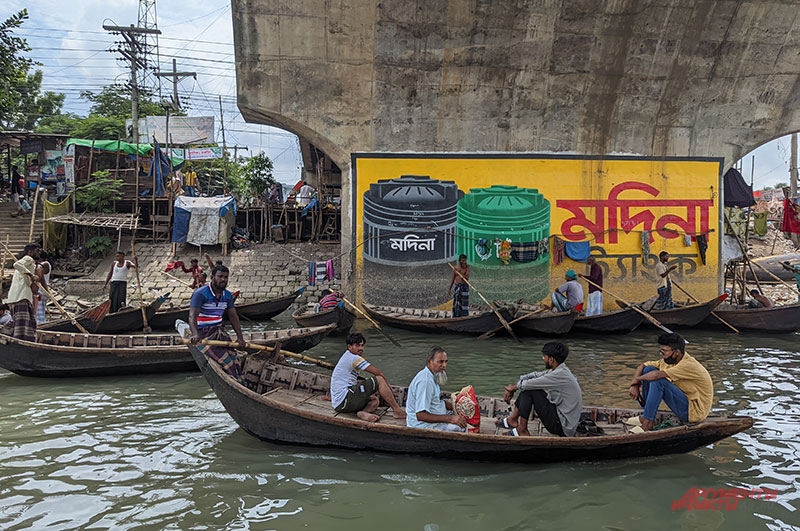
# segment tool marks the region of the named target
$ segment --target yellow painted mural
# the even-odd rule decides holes
[[[615,297],[639,302],[655,296],[659,281],[656,272],[660,252],[669,251],[673,297],[677,302],[692,297],[705,301],[719,294],[720,268],[719,264],[721,159],[650,159],[627,157],[588,158],[538,155],[402,155],[353,154],[354,190],[353,204],[355,268],[359,297],[369,303],[432,308],[453,301],[449,289],[452,273],[448,263],[455,263],[460,254],[465,254],[472,269],[471,283],[487,300],[522,301],[533,304],[550,300],[551,292],[564,282],[567,270],[588,275],[586,256],[593,255],[604,272],[605,309],[616,308]]]

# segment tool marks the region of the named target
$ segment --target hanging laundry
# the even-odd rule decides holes
[[[185,265],[183,261],[177,260],[179,261],[170,261],[167,265],[164,271],[167,272],[178,269],[185,269]]]
[[[476,253],[482,262],[487,260],[492,257],[492,252],[487,239],[481,238],[477,240],[475,248]]]
[[[800,208],[787,197],[784,201],[784,208],[781,231],[785,232],[796,234],[800,232]]]
[[[565,251],[567,256],[572,259],[579,262],[585,262],[590,254],[590,244],[589,240],[584,242],[566,242],[565,247]]]
[[[697,235],[696,239],[698,246],[698,248],[701,259],[703,265],[706,265],[706,253],[708,246],[707,236],[705,234]]]
[[[539,256],[545,255],[549,253],[549,238],[544,238],[538,242],[538,252]]]
[[[564,253],[565,241],[554,235],[553,240],[553,249],[552,253],[553,259],[553,265],[559,265],[563,261],[564,257]]]
[[[539,255],[539,242],[529,242],[525,243],[511,243],[511,258],[515,261],[521,263],[526,263],[536,261]]]
[[[641,234],[642,256],[642,263],[645,264],[647,263],[647,260],[650,254],[650,230],[643,230]]]
[[[744,238],[746,230],[748,217],[744,210],[745,209],[734,207],[724,207],[726,223],[725,226],[725,234],[731,234],[736,236],[741,239]]]
[[[691,247],[692,245],[692,238],[690,234],[685,234],[683,239],[685,247]]]
[[[511,256],[510,254],[511,248],[511,239],[506,239],[501,241],[498,253],[498,257],[504,265],[509,265]]]
[[[761,236],[765,236],[768,232],[768,227],[767,220],[769,212],[755,212],[754,215],[754,231],[756,235]]]
[[[317,276],[316,269],[316,262],[310,260],[309,265],[309,270],[308,281],[310,286],[316,286],[316,280]]]
[[[335,273],[334,269],[333,260],[331,259],[325,262],[325,273],[324,280],[329,281],[333,281],[335,277]]]

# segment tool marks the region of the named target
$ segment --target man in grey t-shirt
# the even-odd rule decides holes
[[[568,347],[560,342],[549,342],[542,347],[543,359],[547,370],[522,375],[518,381],[505,387],[504,401],[509,402],[517,390],[521,391],[509,418],[498,419],[497,426],[511,429],[505,435],[522,436],[529,436],[528,419],[533,409],[545,428],[554,435],[571,437],[575,435],[583,408],[581,390],[577,380],[564,362],[568,355]]]

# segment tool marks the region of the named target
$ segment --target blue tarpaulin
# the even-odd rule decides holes
[[[231,230],[235,224],[236,206],[235,198],[228,196],[219,196],[207,198],[180,196],[175,199],[173,223],[172,242],[177,243],[189,243],[197,245],[209,245],[229,242]]]

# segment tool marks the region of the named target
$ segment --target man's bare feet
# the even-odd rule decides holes
[[[645,431],[651,431],[653,427],[654,423],[654,422],[642,416],[641,419],[641,428]]]
[[[401,407],[400,409],[394,410],[393,408],[393,417],[396,419],[405,419],[407,416],[405,412]]]
[[[357,411],[357,416],[362,420],[373,423],[378,421],[380,417],[378,415],[364,411],[359,411],[358,413]]]

